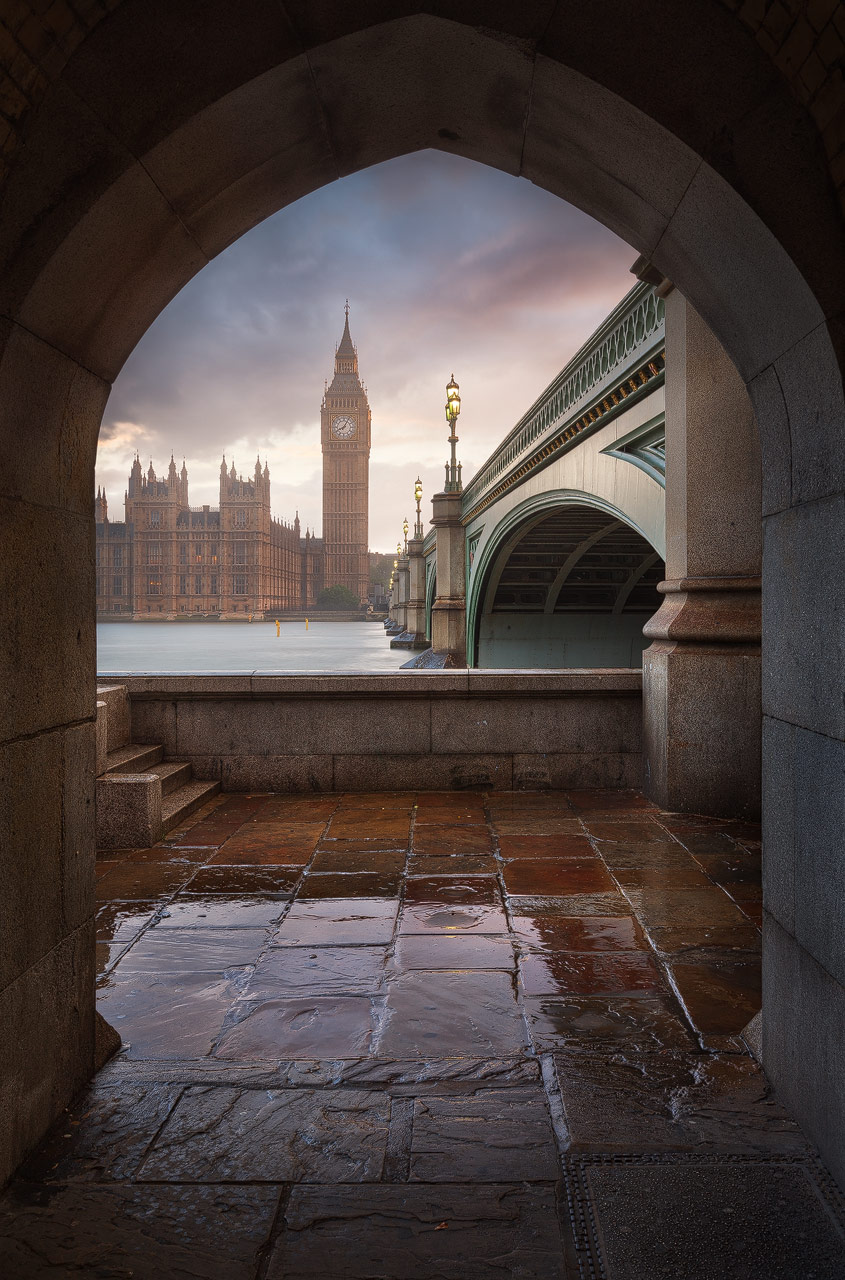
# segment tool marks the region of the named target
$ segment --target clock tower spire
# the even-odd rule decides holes
[[[321,436],[323,459],[323,541],[325,586],[343,585],[352,591],[362,602],[366,601],[369,584],[368,534],[368,472],[371,437],[371,415],[366,393],[359,376],[357,351],[352,341],[349,328],[349,304],[346,300],[344,331],[335,352],[334,377],[325,392],[321,408]]]

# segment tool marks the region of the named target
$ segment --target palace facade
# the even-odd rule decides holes
[[[323,538],[301,530],[298,513],[291,524],[271,516],[270,468],[257,459],[252,476],[246,479],[222,458],[218,507],[189,505],[187,466],[178,471],[172,455],[166,476],[157,477],[152,462],[144,475],[138,455],[134,458],[124,499],[124,520],[110,521],[106,493],[99,488],[96,497],[97,609],[101,616],[172,618],[182,614],[248,615],[312,609],[322,588],[343,584],[366,603],[369,586],[367,505],[371,418],[366,392],[359,379],[357,352],[350,337],[347,304],[343,336],[336,350],[334,376],[321,404],[321,436],[323,463]]]

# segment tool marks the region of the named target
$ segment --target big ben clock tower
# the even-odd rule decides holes
[[[323,538],[325,586],[343,585],[365,602],[369,586],[368,536],[368,469],[371,438],[371,414],[365,390],[359,378],[357,353],[350,336],[348,319],[349,307],[347,301],[344,331],[335,355],[334,377],[327,389],[321,407],[321,436],[323,456]]]

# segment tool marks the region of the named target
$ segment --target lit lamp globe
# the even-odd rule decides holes
[[[447,395],[446,411],[447,421],[452,422],[456,419],[460,412],[461,399],[459,393],[459,387],[453,375],[446,389]]]

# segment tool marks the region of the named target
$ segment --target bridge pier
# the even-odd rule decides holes
[[[645,791],[663,809],[754,817],[760,810],[761,712],[760,670],[761,474],[759,442],[753,411],[742,379],[709,328],[676,289],[666,295],[666,581],[659,586],[665,601],[643,630],[652,643],[643,655],[644,745]]]
[[[437,593],[432,609],[431,646],[434,655],[447,666],[466,666],[466,597],[465,530],[462,521],[462,494],[458,492],[443,492],[432,496],[432,523],[437,531],[436,557]]]

